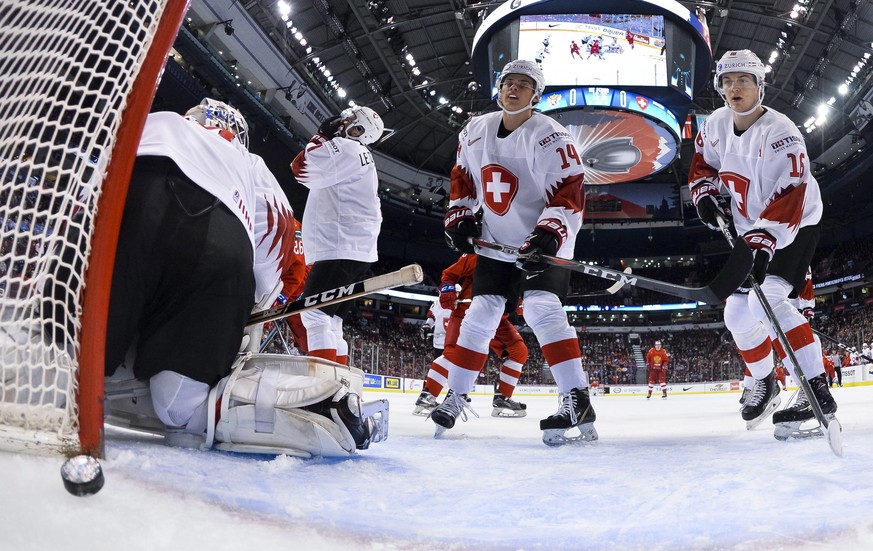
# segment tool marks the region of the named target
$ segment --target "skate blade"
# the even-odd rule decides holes
[[[527,410],[513,410],[505,408],[493,408],[491,414],[492,417],[517,418],[525,417],[527,414]]]
[[[781,398],[777,395],[768,405],[759,417],[745,422],[747,430],[752,430],[761,424],[765,420],[769,418],[774,411],[778,408],[781,403]]]
[[[778,440],[782,441],[793,440],[803,440],[811,438],[818,438],[824,436],[824,432],[820,425],[802,430],[800,426],[804,421],[798,421],[796,422],[786,423],[776,426],[774,430],[774,437]]]
[[[413,412],[413,415],[422,416],[428,417],[433,408],[429,408],[422,406],[417,406]]]
[[[438,439],[442,438],[444,434],[448,429],[438,424],[435,424],[435,428],[434,439]]]
[[[549,429],[543,430],[543,441],[547,446],[556,447],[572,444],[580,444],[588,442],[593,442],[599,439],[597,432],[592,423],[584,424],[578,426],[579,432],[579,436],[566,436],[567,429]]]
[[[829,421],[827,429],[828,442],[831,449],[834,454],[839,457],[843,457],[842,430],[840,422],[834,417]]]

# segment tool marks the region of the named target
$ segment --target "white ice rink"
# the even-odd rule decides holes
[[[557,410],[555,398],[517,397],[528,403],[530,415],[522,419],[490,418],[490,399],[475,395],[473,405],[482,416],[457,425],[443,440],[434,440],[432,422],[410,415],[415,394],[367,394],[366,398],[387,397],[391,404],[390,439],[346,460],[303,460],[286,457],[264,458],[176,449],[111,434],[108,440],[105,489],[93,497],[77,498],[65,493],[59,474],[61,459],[0,453],[0,550],[219,550],[398,549],[511,550],[519,549],[652,550],[721,549],[744,550],[850,550],[873,549],[873,386],[834,389],[844,430],[845,458],[834,457],[824,439],[785,443],[774,440],[769,423],[747,432],[738,414],[738,393],[719,395],[675,395],[666,400],[607,396],[594,398],[600,442],[556,449],[542,445],[537,420]]]

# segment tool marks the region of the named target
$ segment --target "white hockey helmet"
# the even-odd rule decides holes
[[[347,124],[344,137],[358,141],[364,145],[369,145],[377,141],[382,135],[385,128],[384,123],[380,115],[370,108],[365,106],[358,106],[345,110],[340,114],[343,120],[352,120],[351,124]],[[353,127],[359,127],[361,133],[357,136],[352,136],[347,132]]]
[[[765,77],[766,73],[765,66],[757,55],[749,49],[727,51],[717,63],[713,82],[714,88],[722,98],[727,103],[721,84],[722,76],[727,73],[746,73],[754,76],[758,87],[758,93],[759,97],[758,102],[753,109],[747,112],[738,114],[748,114],[759,106],[762,102],[764,97]]]
[[[185,116],[193,119],[207,127],[215,127],[227,130],[235,135],[242,145],[248,149],[249,142],[248,131],[248,124],[240,112],[235,108],[223,102],[210,98],[204,98],[200,104],[189,109]]]
[[[532,109],[539,101],[546,85],[544,73],[535,62],[527,60],[515,60],[507,63],[503,68],[497,78],[496,85],[499,91],[505,78],[510,74],[519,74],[524,75],[532,79],[535,83],[535,90],[530,105],[521,110],[509,113],[514,114],[520,112],[526,109]],[[503,110],[498,91],[498,98],[497,103]]]
[[[662,344],[662,342],[660,340],[656,340],[655,342],[655,346],[661,346]]]

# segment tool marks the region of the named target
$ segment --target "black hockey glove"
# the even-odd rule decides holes
[[[744,233],[743,238],[752,250],[754,256],[751,274],[759,285],[764,281],[769,263],[775,253],[776,247],[776,239],[769,232],[759,229],[754,229]]]
[[[705,181],[694,186],[691,190],[691,196],[697,210],[700,220],[708,227],[713,230],[720,231],[717,216],[722,216],[727,223],[732,219],[732,213],[728,202],[723,196],[719,194],[716,186],[709,182]]]
[[[472,243],[472,238],[478,238],[481,234],[481,226],[472,210],[467,207],[457,207],[448,211],[444,219],[444,225],[446,241],[451,248],[460,252],[470,254],[475,253],[475,249]]]
[[[527,238],[519,249],[519,256],[543,254],[553,256],[557,253],[567,234],[566,229],[561,223],[553,219],[548,219],[540,223]],[[545,271],[549,264],[538,258],[520,258],[517,263],[518,267],[527,272],[536,274]]]
[[[327,119],[322,122],[318,129],[318,133],[330,139],[337,136],[344,123],[342,118],[338,116],[334,116]]]
[[[422,339],[427,341],[433,338],[434,331],[433,327],[423,324],[419,327],[419,334]]]

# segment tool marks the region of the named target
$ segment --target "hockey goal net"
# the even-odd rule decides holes
[[[187,8],[188,0],[13,0],[0,2],[0,248],[0,448],[23,451],[102,454],[103,414],[103,357],[107,306],[117,234],[136,148],[159,76]]]

